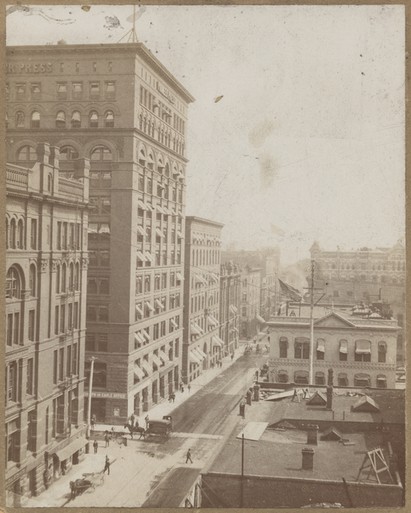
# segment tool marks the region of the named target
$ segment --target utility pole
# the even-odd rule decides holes
[[[241,466],[241,478],[240,487],[241,485],[240,492],[240,508],[243,508],[244,498],[244,454],[245,444],[244,433],[242,433],[242,445]]]
[[[310,297],[310,343],[309,366],[309,384],[313,385],[313,370],[314,348],[314,318],[313,314],[314,304],[314,282],[315,264],[314,260],[311,260],[311,274]]]
[[[87,438],[90,438],[91,426],[91,405],[92,393],[93,377],[95,357],[91,357],[91,362],[89,380],[88,404],[87,425]]]

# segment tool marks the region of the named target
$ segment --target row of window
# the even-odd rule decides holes
[[[151,376],[153,373],[157,372],[160,368],[165,367],[168,362],[172,362],[174,358],[178,358],[179,354],[179,339],[176,339],[173,349],[173,342],[169,343],[168,351],[164,345],[159,349],[154,351],[151,356],[151,365],[149,362],[149,356],[148,354],[134,361],[134,384],[136,384]]]
[[[153,278],[152,274],[136,274],[136,294],[145,293],[149,293],[152,289],[153,284],[153,291],[164,290],[168,290],[168,288],[172,288],[181,285],[181,281],[175,272],[164,272],[160,273],[155,273]]]
[[[79,347],[77,343],[54,350],[53,355],[53,384],[57,384],[65,379],[74,375],[78,375],[79,369]]]
[[[200,249],[192,248],[192,265],[196,267],[206,265],[216,265],[221,263],[221,253],[220,249]]]
[[[71,116],[67,116],[65,111],[61,110],[57,112],[55,119],[55,127],[60,129],[69,128],[82,128],[82,116],[80,112],[76,110],[71,113]],[[93,109],[88,116],[87,128],[97,128],[101,127],[110,128],[114,127],[114,112],[111,110],[107,110],[102,117],[102,126],[101,123],[99,113]],[[26,128],[26,114],[22,111],[17,111],[15,115],[15,128]],[[41,114],[37,111],[32,111],[30,118],[30,128],[40,128]]]
[[[152,112],[156,116],[171,126],[183,135],[185,131],[185,123],[183,119],[175,113],[172,113],[172,109],[164,104],[164,103],[157,99],[155,95],[154,95],[142,86],[140,86],[140,104],[142,105]]]
[[[154,152],[150,147],[146,148],[144,145],[140,145],[137,149],[137,155],[138,163],[147,170],[157,171],[159,173],[168,177],[176,179],[180,179],[184,177],[184,171],[181,165],[175,162],[171,162],[171,166],[168,161],[165,161],[161,153]]]
[[[154,181],[155,187],[154,195],[167,200],[171,200],[180,204],[184,203],[183,202],[183,186],[168,180],[164,180],[164,176],[162,181]],[[153,178],[147,174],[145,175],[140,173],[138,177],[138,190],[142,192],[146,192],[148,194],[153,195]],[[149,211],[149,207],[143,203],[142,204],[141,209],[145,211]]]
[[[24,274],[21,268],[18,266],[12,265],[9,269],[6,276],[6,299],[22,299],[22,292],[25,286]],[[36,297],[37,293],[36,285],[37,279],[37,272],[35,264],[31,264],[29,268],[29,286],[28,291],[31,297]]]
[[[101,249],[102,250],[90,250],[88,254],[89,260],[89,267],[109,267],[110,265],[110,251]]]
[[[209,292],[208,299],[206,303],[206,296],[204,293],[200,294],[196,294],[196,295],[191,297],[191,313],[196,313],[205,309],[206,308],[210,308],[218,304],[218,297],[219,295],[217,291],[212,291],[214,292]]]
[[[42,88],[42,82],[31,82],[30,84],[23,82],[14,83],[14,99],[18,101],[27,100],[41,100],[45,94]],[[62,100],[72,99],[73,100],[80,100],[85,99],[85,89],[82,81],[70,82],[62,81],[56,83],[56,93],[57,99]],[[88,84],[88,98],[95,100],[103,99],[110,100],[115,99],[116,93],[116,85],[115,81],[105,81],[102,86],[101,81],[90,81]],[[6,87],[6,97],[10,97],[10,89],[8,85]],[[45,99],[49,100],[49,93]]]
[[[357,340],[355,344],[354,357],[354,361],[359,362],[371,362],[371,342],[367,340]],[[294,359],[310,359],[310,343],[309,339],[305,339],[300,337],[295,339],[294,346]],[[325,360],[326,344],[324,339],[317,339],[316,347],[314,352],[317,360]],[[279,342],[279,358],[289,358],[289,348],[288,339],[285,337],[280,337]],[[347,340],[343,339],[339,341],[339,361],[348,361],[348,344]],[[378,363],[386,363],[387,344],[383,340],[378,343]]]
[[[394,261],[382,264],[376,265],[369,265],[366,263],[362,263],[359,265],[351,264],[343,264],[339,265],[334,263],[322,263],[321,267],[325,269],[340,270],[353,270],[357,269],[379,271],[384,270],[401,271],[405,271],[405,261]]]
[[[55,305],[55,319],[54,317],[55,326],[54,333],[57,335],[66,333],[71,332],[79,327],[79,306],[78,302],[70,302],[67,304]]]
[[[139,116],[139,129],[145,132],[149,136],[157,140],[161,144],[171,149],[175,152],[183,156],[185,151],[185,146],[183,138],[176,135],[173,130],[168,128],[162,123],[157,123],[155,119],[145,115],[141,114]]]
[[[23,386],[23,359],[17,359],[19,360],[12,361],[6,364],[5,383],[5,390],[6,396],[5,395],[6,405],[10,405],[10,403],[22,402]],[[35,393],[35,371],[34,358],[28,358],[26,362],[26,385],[25,394],[32,397]]]
[[[80,266],[79,262],[70,262],[68,265],[65,263],[56,266],[56,272],[55,289],[57,294],[62,293],[78,291],[80,290]]]
[[[135,321],[138,321],[149,318],[153,316],[161,314],[167,312],[167,296],[160,297],[154,298],[153,302],[149,300],[142,301],[136,302],[135,307]],[[175,294],[170,294],[168,297],[168,310],[172,310],[181,306],[181,297],[179,292]]]
[[[346,387],[350,386],[359,387],[372,387],[371,376],[367,374],[356,374],[351,385],[346,373],[339,373],[337,377],[337,385],[340,387]],[[292,379],[293,383],[302,385],[309,384],[309,375],[308,371],[295,371]],[[288,370],[277,370],[277,382],[282,383],[288,383],[290,380]],[[314,374],[314,381],[315,385],[326,385],[326,377],[324,372],[319,371]],[[381,374],[376,377],[375,384],[376,388],[387,388],[387,380],[386,376]]]
[[[6,249],[27,249],[25,234],[25,219],[12,217],[11,219],[6,215]],[[37,219],[30,219],[30,224],[27,223],[28,236],[30,241],[30,249],[37,249],[38,245],[37,236],[38,238],[37,223]]]
[[[136,264],[136,269],[139,269],[143,267],[147,267],[165,265],[181,265],[181,250],[176,251],[172,249],[168,255],[167,250],[163,249],[162,251],[157,247],[154,254],[149,251],[137,251]]]
[[[89,156],[91,161],[113,161],[113,156],[111,150],[105,146],[102,145],[98,145],[91,150]],[[29,145],[25,145],[17,150],[17,162],[32,162],[37,160],[37,155],[36,148]],[[78,158],[78,152],[71,146],[62,146],[60,152],[60,158],[63,160],[72,160]]]

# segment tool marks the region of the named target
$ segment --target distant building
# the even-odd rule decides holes
[[[89,160],[80,159],[73,162],[75,171],[72,178],[65,178],[60,172],[59,149],[45,144],[37,144],[34,161],[29,168],[6,163],[6,263],[5,416],[6,500],[8,506],[19,507],[26,497],[39,494],[83,458],[85,443],[85,427],[83,419],[85,330],[86,326],[87,240],[89,189]]]
[[[238,346],[239,339],[241,286],[241,273],[238,265],[230,262],[225,264],[221,264],[220,271],[220,337],[224,342],[224,354],[231,354]]]
[[[247,266],[241,270],[241,299],[240,338],[245,339],[249,339],[257,335],[260,329],[264,324],[264,320],[260,314],[261,280],[261,269],[253,268]]]
[[[254,251],[244,250],[227,250],[222,253],[222,261],[227,262],[232,261],[237,263],[243,268],[248,266],[252,268],[257,268],[261,269],[260,305],[259,310],[260,315],[265,319],[275,315],[278,307],[280,290],[279,292],[278,278],[280,263],[280,253],[279,248],[266,248]]]
[[[405,460],[405,408],[404,391],[394,390],[368,390],[366,397],[363,390],[354,389],[346,390],[331,389],[330,395],[311,389],[305,401],[301,395],[295,401],[290,397],[272,402],[261,400],[245,407],[245,420],[238,425],[201,477],[201,502],[198,506],[204,508],[296,508],[332,505],[345,508],[359,507],[392,508],[404,506]],[[267,399],[277,394],[262,390]],[[378,473],[373,468],[373,462]]]
[[[221,232],[223,225],[214,221],[192,216],[186,216],[185,235],[184,288],[182,367],[181,371],[183,383],[188,383],[200,375],[203,371],[216,364],[224,355],[224,341],[219,337],[220,329],[220,292]]]
[[[396,339],[399,328],[396,320],[366,319],[354,317],[345,312],[339,313],[333,311],[314,320],[314,341],[313,361],[314,381],[315,385],[324,385],[326,381],[326,370],[331,367],[334,369],[338,386],[395,388],[396,352]],[[310,317],[276,317],[267,323],[270,333],[269,381],[279,383],[293,383],[304,385],[309,383],[310,327]]]
[[[311,257],[315,262],[316,268],[316,283],[324,288],[324,302],[346,303],[354,305],[362,301],[368,304],[381,300],[389,304],[394,316],[401,327],[405,327],[405,300],[406,296],[405,285],[406,254],[404,244],[400,241],[390,248],[378,248],[374,249],[364,248],[354,251],[323,251],[316,241],[310,249]],[[404,336],[402,330],[398,335],[397,345],[398,361],[403,363],[405,352]],[[310,278],[307,279],[310,284]]]

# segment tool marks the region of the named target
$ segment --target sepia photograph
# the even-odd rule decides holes
[[[404,5],[146,5],[60,4],[5,5],[5,216],[4,421],[5,508],[229,508],[398,508],[406,506],[406,241],[405,214],[406,14]]]

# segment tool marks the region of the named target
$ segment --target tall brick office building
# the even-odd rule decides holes
[[[133,411],[138,415],[176,388],[180,379],[182,340],[183,248],[185,189],[185,141],[187,106],[194,99],[142,43],[110,45],[56,45],[8,47],[7,52],[7,73],[9,161],[30,166],[32,149],[39,140],[60,146],[62,168],[69,176],[73,169],[73,160],[79,156],[90,158],[90,200],[95,212],[90,216],[86,359],[86,374],[91,356],[96,356],[93,386],[92,413],[101,421],[120,425]]]
[[[85,159],[76,160],[74,176],[66,179],[59,171],[59,150],[46,144],[39,144],[31,156],[37,160],[31,168],[6,163],[6,300],[5,375],[6,495],[7,505],[15,507],[24,505],[24,497],[40,493],[71,466],[81,460],[86,442],[83,418],[84,364],[87,262],[88,189],[89,162]]]

